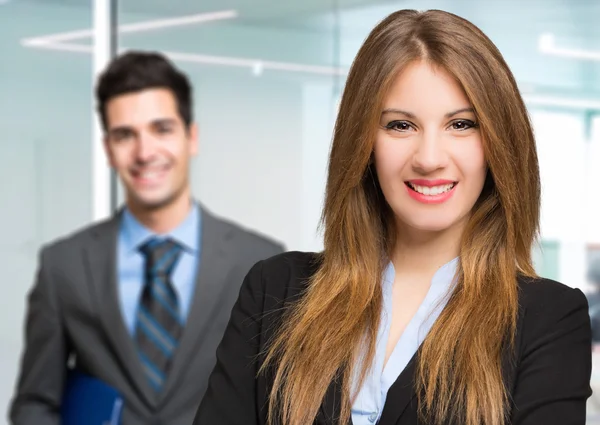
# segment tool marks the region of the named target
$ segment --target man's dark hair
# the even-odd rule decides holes
[[[186,75],[181,72],[164,56],[155,52],[130,51],[115,58],[104,72],[100,75],[96,89],[98,108],[103,128],[107,130],[106,105],[112,98],[124,94],[132,93],[148,89],[162,88],[170,90],[175,97],[179,113],[186,127],[190,126],[193,114],[192,95],[191,85]]]

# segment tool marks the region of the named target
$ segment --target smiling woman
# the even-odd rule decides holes
[[[449,12],[402,10],[389,15],[371,31],[352,65],[341,102],[331,149],[323,217],[325,250],[320,253],[287,253],[256,264],[247,276],[217,354],[217,362],[195,420],[194,425],[224,424],[415,425],[583,425],[590,391],[591,339],[586,299],[581,291],[535,275],[530,252],[539,227],[540,183],[535,140],[526,109],[512,73],[495,45],[475,25]]]

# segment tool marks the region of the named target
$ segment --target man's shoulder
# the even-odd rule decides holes
[[[52,256],[57,255],[63,255],[80,249],[90,243],[91,240],[98,235],[102,235],[111,231],[116,224],[117,217],[111,217],[106,219],[102,220],[76,228],[70,232],[56,238],[42,245],[40,250],[43,254]]]
[[[284,245],[279,241],[258,231],[227,218],[219,216],[205,210],[203,210],[203,217],[208,218],[208,223],[203,223],[203,225],[215,225],[219,227],[221,232],[229,238],[234,239],[238,247],[242,249],[248,248],[253,250],[262,251],[269,251],[274,253],[278,253],[284,251]]]

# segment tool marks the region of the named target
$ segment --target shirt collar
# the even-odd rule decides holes
[[[131,252],[135,251],[145,242],[150,238],[155,236],[162,237],[170,237],[180,244],[186,250],[192,253],[197,252],[199,247],[199,234],[201,215],[197,203],[193,203],[192,207],[189,212],[184,221],[171,231],[164,234],[157,234],[138,221],[128,208],[124,208],[121,224],[122,229],[123,241],[126,252]]]
[[[457,256],[440,267],[435,273],[431,282],[432,285],[444,285],[450,288],[456,283],[454,278],[457,270],[459,259],[460,257]],[[393,263],[390,261],[384,272],[383,280],[385,285],[392,285],[395,278],[395,269]]]

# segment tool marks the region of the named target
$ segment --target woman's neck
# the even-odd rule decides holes
[[[445,264],[458,256],[460,249],[460,239],[462,235],[462,226],[455,226],[457,227],[440,232],[425,232],[414,229],[401,228],[392,255],[392,261],[396,270],[402,270],[410,272],[412,274],[432,274]]]

